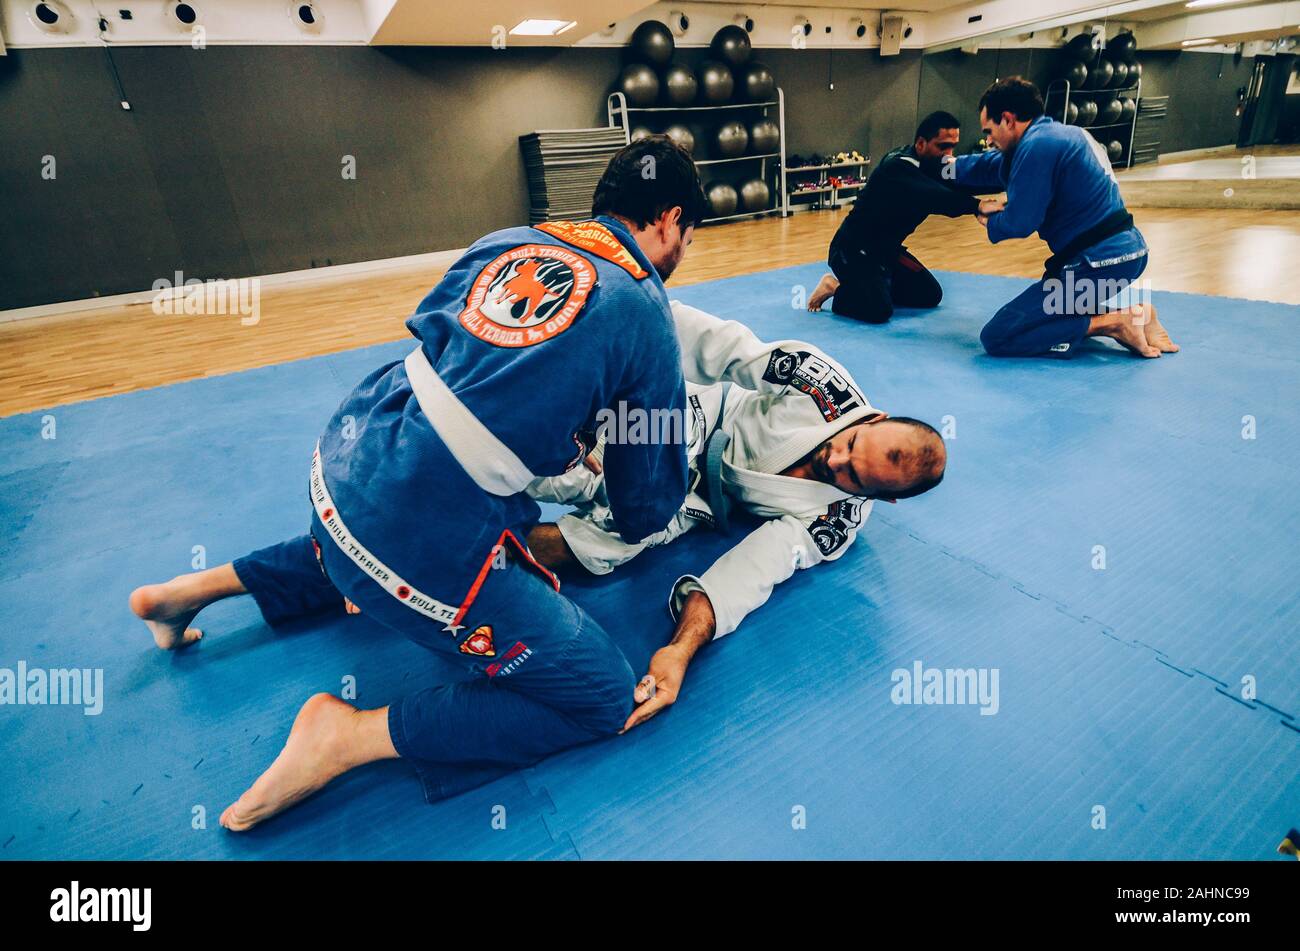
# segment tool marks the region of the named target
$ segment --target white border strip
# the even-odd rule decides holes
[[[465,253],[466,248],[460,248],[385,259],[365,261],[256,276],[263,288],[300,284],[349,277],[362,274],[404,269],[421,265],[436,266],[450,266]],[[158,295],[158,291],[151,289],[114,295],[46,304],[0,311],[0,323],[21,320],[55,316],[152,302]]]

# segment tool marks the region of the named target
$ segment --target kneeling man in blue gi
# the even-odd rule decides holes
[[[982,346],[992,356],[1072,356],[1087,337],[1108,336],[1145,358],[1178,351],[1149,302],[1140,302],[1136,282],[1148,263],[1148,247],[1124,205],[1106,151],[1096,139],[1079,127],[1058,123],[1046,115],[1037,87],[1018,76],[992,83],[980,100],[981,129],[996,148],[981,154],[959,156],[944,168],[944,176],[968,187],[1007,190],[1005,209],[977,216],[993,243],[1039,233],[1052,252],[1041,280],[999,310],[981,331]]]
[[[219,567],[135,590],[130,607],[149,625],[160,648],[179,648],[202,637],[190,624],[199,610],[218,599],[249,593],[270,623],[341,605],[343,597],[372,618],[465,667],[477,676],[413,693],[379,709],[362,711],[326,693],[311,697],[301,709],[279,758],[220,817],[227,830],[244,831],[309,795],[346,771],[376,760],[400,757],[414,763],[429,800],[454,794],[568,747],[620,731],[632,709],[636,678],[621,652],[588,614],[561,594],[553,574],[535,560],[524,542],[540,517],[539,506],[524,490],[536,480],[581,465],[594,448],[598,412],[621,403],[641,410],[682,414],[686,408],[681,358],[663,282],[678,265],[707,206],[691,156],[662,135],[628,145],[612,159],[594,194],[593,220],[506,229],[480,239],[459,259],[406,323],[419,344],[406,359],[376,369],[343,401],[320,436],[310,464],[311,532]],[[665,529],[685,499],[688,472],[685,442],[611,445],[605,454],[605,481],[614,521],[625,540],[636,541]]]

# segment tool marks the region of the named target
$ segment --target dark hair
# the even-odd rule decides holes
[[[939,485],[943,480],[945,468],[940,466],[940,455],[937,446],[944,444],[941,434],[926,422],[910,417],[890,417],[880,422],[908,425],[923,431],[928,437],[915,453],[909,453],[906,460],[901,459],[903,450],[891,450],[891,461],[902,461],[913,478],[906,488],[882,494],[893,499],[905,499],[920,495]],[[895,459],[893,454],[898,452],[899,458]]]
[[[648,226],[673,207],[681,207],[680,226],[684,229],[703,220],[707,207],[697,170],[689,153],[665,135],[650,135],[626,146],[614,155],[596,187],[593,198],[592,215],[617,215],[630,221],[638,227]]]
[[[979,102],[979,108],[986,111],[991,122],[999,122],[1003,113],[1010,112],[1020,121],[1030,122],[1044,114],[1044,104],[1038,89],[1030,82],[1019,76],[1012,76],[995,82],[986,89]]]
[[[956,117],[948,112],[940,110],[932,112],[923,119],[917,128],[913,141],[917,139],[931,140],[943,129],[960,129],[960,122]]]

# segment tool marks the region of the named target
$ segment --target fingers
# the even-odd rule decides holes
[[[600,474],[603,470],[600,462],[596,457],[594,452],[586,456],[584,460],[584,464],[588,470],[595,474]]]
[[[671,703],[667,693],[659,693],[633,710],[619,733],[624,733],[654,716]]]

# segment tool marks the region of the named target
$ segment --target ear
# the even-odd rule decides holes
[[[864,422],[871,424],[872,423],[877,423],[885,420],[889,418],[889,414],[882,411],[877,411],[876,413],[864,420]]]

